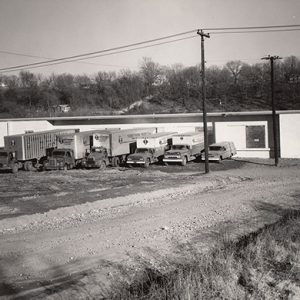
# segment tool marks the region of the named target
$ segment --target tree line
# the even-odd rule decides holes
[[[61,104],[68,104],[72,108],[68,115],[84,115],[120,113],[120,111],[127,113],[155,113],[190,112],[201,111],[202,104],[201,93],[201,72],[199,66],[185,67],[179,64],[170,67],[161,65],[148,58],[143,58],[137,71],[123,70],[119,72],[99,72],[93,76],[65,74],[53,74],[47,77],[27,71],[22,71],[17,75],[0,75],[0,117],[9,117],[55,116],[60,114],[56,107]],[[250,65],[241,61],[229,61],[223,67],[213,66],[206,68],[207,105],[208,111],[270,110],[271,106],[270,101],[270,65],[265,62]],[[275,62],[275,92],[276,106],[277,110],[300,109],[300,61],[296,56],[291,56]],[[122,110],[135,103],[140,103],[128,110]]]

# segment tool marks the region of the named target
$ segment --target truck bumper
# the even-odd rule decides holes
[[[125,163],[130,164],[145,164],[145,161],[128,161]]]
[[[0,164],[0,170],[11,170],[12,169],[10,165]]]
[[[208,157],[208,160],[211,161],[220,161],[220,158],[218,157]],[[204,157],[203,160],[205,159]]]
[[[173,158],[174,159],[169,158],[165,158],[164,157],[163,162],[173,162],[178,163],[176,162],[181,162],[184,161],[180,158],[175,158],[177,159]]]

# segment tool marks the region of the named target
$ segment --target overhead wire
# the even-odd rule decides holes
[[[19,65],[0,69],[0,73],[6,73],[6,72],[37,68],[72,62],[80,61],[88,59],[128,52],[137,50],[156,46],[176,42],[181,40],[190,39],[198,36],[193,36],[172,40],[139,47],[134,47],[139,45],[147,44],[167,39],[192,33],[195,33],[197,29],[187,31],[157,38],[140,42],[130,44],[111,48],[87,53],[81,54],[60,58],[47,60],[48,61],[39,62],[28,64]],[[224,27],[204,28],[201,30],[208,31],[213,31],[209,34],[219,34],[242,33],[269,32],[288,31],[296,31],[300,30],[300,25],[274,25],[272,26],[229,27]]]
[[[176,39],[169,41],[157,43],[149,45],[126,49],[109,53],[101,54],[88,57],[84,58],[80,58],[69,60],[68,60],[61,62],[57,62],[46,64],[29,67],[32,69],[44,67],[66,63],[81,61],[81,60],[95,58],[113,55],[117,54],[124,53],[141,49],[149,48],[157,46],[166,44],[180,41],[190,39],[197,38],[197,36],[191,36],[183,38],[177,39]],[[1,69],[0,68],[0,73],[5,73],[13,71],[11,70],[7,70],[1,71]],[[21,68],[16,69],[18,70],[23,70],[28,69],[28,67],[25,67]],[[15,71],[17,70],[12,70]]]

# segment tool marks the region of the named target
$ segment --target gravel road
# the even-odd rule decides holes
[[[160,258],[166,256],[179,258],[187,254],[182,249],[187,245],[204,250],[219,239],[225,234],[234,236],[243,234],[256,229],[264,224],[274,222],[288,209],[300,208],[300,160],[282,160],[278,168],[273,167],[271,160],[252,160],[240,162],[225,162],[225,167],[205,175],[193,165],[184,171],[167,171],[161,167],[155,167],[148,170],[107,170],[102,181],[97,177],[89,177],[88,173],[83,172],[60,177],[61,183],[57,183],[58,174],[50,172],[47,176],[50,189],[47,189],[47,181],[38,173],[30,175],[27,180],[20,177],[15,181],[23,179],[24,186],[32,184],[31,195],[30,188],[5,194],[4,189],[0,196],[2,213],[0,220],[0,276],[3,280],[0,291],[0,297],[9,298],[16,295],[32,298],[49,298],[70,297],[75,286],[80,286],[85,293],[94,294],[117,273],[125,266],[136,267],[141,260],[146,259],[149,263],[157,264]],[[22,211],[22,202],[28,209]],[[56,188],[62,186],[69,187],[62,190]],[[38,176],[42,178],[36,186]],[[96,178],[99,184],[95,186]],[[70,182],[72,189],[66,183]]]

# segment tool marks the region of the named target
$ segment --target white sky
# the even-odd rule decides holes
[[[91,52],[124,45],[199,28],[281,25],[300,24],[300,0],[0,0],[0,51],[6,51],[51,58],[57,58]],[[205,54],[208,65],[222,65],[231,60],[239,59],[249,63],[254,63],[267,54],[285,56],[293,55],[300,56],[300,31],[289,32],[213,35],[205,41]],[[154,61],[164,65],[170,65],[178,63],[188,66],[200,63],[200,37],[174,43],[141,50],[88,60],[94,64],[71,63],[35,69],[31,71],[48,75],[52,73],[94,74],[99,71],[117,71],[124,68],[136,70],[143,57],[151,57]],[[45,60],[0,53],[0,68],[35,62]]]

